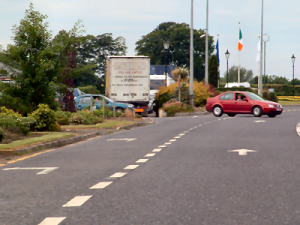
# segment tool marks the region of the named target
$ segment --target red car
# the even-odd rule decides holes
[[[270,117],[274,117],[278,115],[282,114],[283,109],[281,105],[275,102],[265,100],[253,93],[249,92],[235,92],[226,92],[214,97],[207,99],[206,110],[213,113],[216,117],[220,117],[224,113],[233,118],[237,114],[252,114],[256,117],[260,117],[263,115],[267,115]]]

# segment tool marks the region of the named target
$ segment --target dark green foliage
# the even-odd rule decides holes
[[[3,142],[1,141],[5,138],[5,134],[2,128],[0,126],[0,142]]]
[[[64,115],[58,115],[56,114],[57,123],[60,125],[69,125],[70,123],[68,117]]]
[[[269,92],[269,99],[267,99],[274,102],[278,102],[278,98],[277,98],[276,94],[271,92],[270,94]]]
[[[269,92],[265,91],[264,90],[262,98],[263,97],[265,99],[269,98],[268,97],[268,93]]]
[[[80,90],[87,94],[100,94],[100,93],[96,86],[90,85],[88,86],[82,87],[78,87]]]
[[[215,90],[218,91],[223,92],[232,91],[241,91],[250,92],[254,92],[253,89],[249,88],[235,87],[231,87],[233,88],[219,88]]]
[[[190,65],[190,28],[188,24],[182,23],[167,22],[165,23],[161,23],[158,27],[148,34],[143,36],[140,40],[136,42],[136,49],[137,55],[142,55],[149,56],[151,60],[151,65],[163,65],[168,64],[182,67]],[[194,77],[199,81],[204,79],[205,51],[205,38],[200,38],[200,36],[204,34],[204,30],[199,29],[199,30],[194,29]],[[169,49],[167,53],[167,58],[168,62],[166,62],[165,57],[165,52],[163,48],[163,43],[166,39],[169,41],[170,45]],[[212,36],[209,36],[209,44],[208,42],[209,50],[208,54],[209,56],[214,52],[213,38]]]
[[[36,109],[31,115],[30,113],[30,117],[33,117],[37,122],[37,124],[35,128],[40,131],[45,131],[50,129],[50,124],[54,124],[56,123],[56,119],[55,112],[48,107],[50,106],[43,104],[39,104],[38,107],[37,111]]]
[[[12,115],[1,115],[0,120],[0,127],[6,128],[7,129],[9,127],[16,127],[16,119],[19,118]]]
[[[219,79],[220,78],[218,68],[219,67],[218,60],[216,55],[212,55],[209,60],[208,70],[209,74],[209,84],[213,85],[216,89],[217,88]]]
[[[83,118],[83,124],[88,125],[92,125],[94,124],[103,122],[103,118],[97,116],[92,114],[88,114],[83,112],[78,112],[78,114],[80,114]]]
[[[157,112],[159,108],[162,108],[163,104],[167,102],[171,99],[172,96],[170,92],[169,91],[162,94],[159,95],[157,99],[156,97],[155,101],[154,99],[155,107],[157,110]]]

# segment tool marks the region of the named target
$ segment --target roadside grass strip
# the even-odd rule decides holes
[[[33,144],[56,140],[69,137],[75,136],[77,134],[73,133],[55,132],[56,133],[50,132],[43,132],[41,132],[46,134],[44,135],[39,137],[35,137],[21,140],[19,140],[6,144],[0,144],[0,150],[12,150],[16,148],[24,147],[29,146]]]
[[[155,149],[151,152],[159,152],[163,149],[160,148],[156,148],[158,149]]]
[[[99,182],[99,183],[89,188],[90,189],[103,189],[107,187],[108,186],[114,182]]]
[[[64,205],[61,207],[78,207],[82,205],[93,196],[91,195],[89,196],[78,196],[74,197],[74,198]]]
[[[148,153],[150,154],[146,154],[145,157],[151,157],[155,156],[155,153]]]
[[[37,225],[57,225],[63,221],[66,217],[49,217],[45,218],[40,224]]]
[[[123,169],[129,170],[133,170],[135,169],[140,165],[128,165],[128,166]]]
[[[110,176],[110,178],[119,178],[124,176],[128,173],[118,172]]]
[[[74,129],[89,129],[93,128],[104,129],[115,128],[119,126],[130,125],[138,122],[128,121],[123,121],[109,120],[102,123],[99,123],[95,125],[64,125],[60,127],[64,130],[69,129],[71,130]]]
[[[137,163],[144,163],[148,161],[148,159],[140,159],[135,162]]]

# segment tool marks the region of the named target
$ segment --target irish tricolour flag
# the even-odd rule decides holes
[[[241,51],[243,47],[242,34],[240,27],[239,29],[239,39],[238,46],[238,50]]]

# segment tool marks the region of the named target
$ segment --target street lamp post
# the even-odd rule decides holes
[[[228,87],[228,61],[230,54],[228,51],[228,48],[225,54],[227,61],[227,89]]]
[[[165,86],[167,86],[167,51],[169,48],[169,41],[168,43],[167,39],[163,42],[163,46],[165,50]]]
[[[209,0],[207,0],[206,9],[206,32],[205,49],[205,84],[208,84],[209,83],[208,72],[208,21],[209,17],[208,19],[209,7]]]
[[[293,65],[293,97],[294,95],[294,64],[296,56],[295,58],[294,53],[291,58]]]

